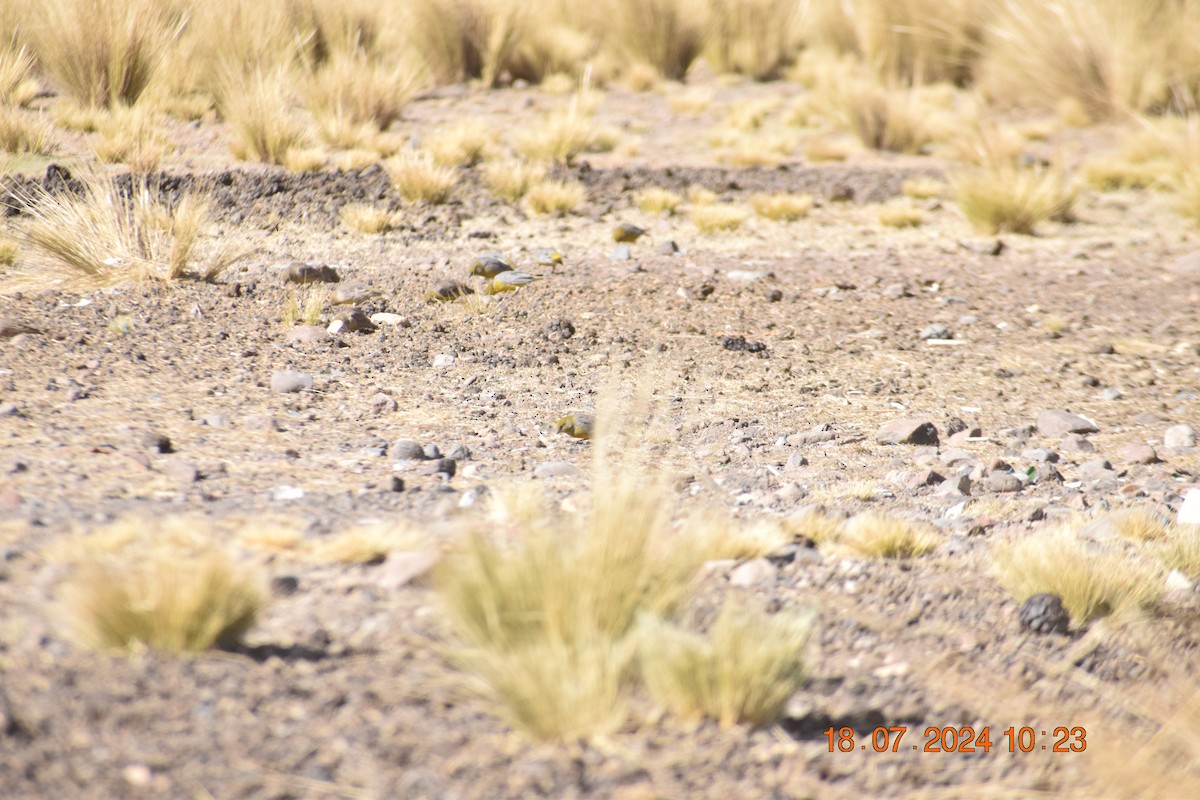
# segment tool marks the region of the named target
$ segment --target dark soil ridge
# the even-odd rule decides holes
[[[277,168],[229,170],[208,174],[155,174],[148,181],[170,203],[186,192],[201,189],[210,194],[215,221],[228,224],[249,224],[275,229],[286,223],[331,229],[339,225],[339,211],[349,203],[373,203],[394,211],[407,207],[412,212],[407,231],[416,239],[437,240],[455,238],[464,220],[484,214],[525,213],[494,197],[482,186],[477,169],[464,169],[453,200],[445,205],[406,204],[381,167],[374,165],[363,170],[293,173]],[[824,203],[835,199],[859,203],[883,202],[900,194],[903,181],[919,177],[941,177],[941,170],[929,167],[785,164],[774,168],[718,168],[645,167],[593,168],[587,162],[554,170],[554,177],[578,179],[589,191],[589,204],[583,213],[596,216],[632,205],[630,193],[652,185],[680,192],[695,184],[717,192],[723,199],[732,200],[743,194],[763,192],[807,193]],[[35,202],[40,192],[82,191],[83,183],[54,163],[42,178],[14,177],[0,182],[0,203],[4,216],[20,216]],[[114,178],[121,192],[130,192],[135,180],[130,173]]]

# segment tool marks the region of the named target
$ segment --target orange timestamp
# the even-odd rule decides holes
[[[1083,753],[1087,745],[1085,728],[1061,726],[1048,730],[1011,726],[1004,730],[994,745],[990,725],[977,730],[969,726],[929,726],[924,729],[921,742],[902,744],[905,734],[909,731],[907,726],[878,726],[865,739],[865,743],[857,738],[854,730],[849,727],[830,727],[824,733],[828,740],[829,752],[851,752],[855,750],[881,752],[901,752],[903,747],[925,752],[990,753],[994,746],[999,752],[1022,753],[1041,751],[1060,753]]]

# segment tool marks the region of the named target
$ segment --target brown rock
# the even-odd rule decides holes
[[[340,281],[340,277],[335,269],[326,265],[308,262],[294,261],[285,268],[285,282],[304,285],[314,283],[336,283]]]
[[[1122,449],[1120,453],[1120,457],[1123,462],[1127,464],[1150,464],[1157,463],[1159,460],[1157,453],[1153,447],[1147,444],[1131,444]]]
[[[918,419],[901,419],[887,423],[880,428],[876,435],[876,441],[881,444],[896,444],[937,445],[939,440],[936,427],[930,422]]]
[[[1039,433],[1043,436],[1051,438],[1061,438],[1073,433],[1080,434],[1094,433],[1099,430],[1094,423],[1078,415],[1059,409],[1052,409],[1039,413],[1036,423]]]

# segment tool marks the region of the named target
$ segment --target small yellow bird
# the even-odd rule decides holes
[[[435,289],[428,291],[425,295],[427,302],[449,302],[465,296],[476,293],[471,287],[465,284],[454,281],[447,281],[438,285]]]
[[[536,280],[540,280],[542,276],[513,270],[508,270],[496,274],[483,286],[483,294],[493,295],[515,290],[528,285]]]
[[[558,249],[553,247],[543,247],[537,249],[534,253],[535,262],[541,266],[552,267],[564,264],[564,257]]]
[[[554,426],[556,432],[561,432],[578,439],[591,439],[594,431],[594,417],[590,414],[579,413],[565,416],[559,419]]]
[[[495,278],[500,273],[514,270],[512,264],[501,254],[492,252],[483,254],[472,262],[469,275],[477,277],[483,277],[489,279]]]
[[[629,223],[622,222],[615,227],[612,234],[613,240],[620,243],[632,243],[648,232],[645,229]]]

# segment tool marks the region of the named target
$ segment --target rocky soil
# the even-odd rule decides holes
[[[932,159],[863,156],[845,164],[738,170],[656,158],[666,146],[652,141],[638,158],[596,157],[569,170],[589,187],[582,214],[538,219],[489,197],[471,171],[450,206],[404,206],[379,169],[298,176],[230,162],[197,174],[168,164],[167,193],[201,182],[216,198],[214,241],[244,246],[249,254],[213,284],[10,290],[0,301],[0,779],[5,797],[590,797],[1089,797],[1124,784],[1118,771],[1192,693],[1200,676],[1200,593],[1177,575],[1161,607],[1141,619],[1046,635],[1028,632],[991,571],[990,544],[1046,530],[1072,514],[1143,503],[1173,515],[1197,480],[1200,271],[1196,232],[1151,194],[1084,196],[1073,223],[1046,223],[1040,237],[978,237],[948,201],[920,201],[926,224],[902,231],[881,226],[877,211],[908,176],[941,174]],[[717,505],[748,521],[820,506],[838,514],[873,509],[930,522],[940,533],[934,553],[904,562],[843,558],[800,546],[753,565],[713,564],[697,604],[743,593],[766,607],[816,607],[819,621],[809,657],[812,676],[780,725],[759,731],[683,724],[640,705],[619,735],[586,745],[535,745],[510,729],[438,654],[446,632],[432,589],[404,553],[363,565],[298,555],[289,545],[323,541],[370,523],[405,521],[437,540],[483,505],[491,488],[536,479],[558,501],[588,490],[592,445],[553,433],[554,419],[635,385],[648,386],[656,406],[660,459],[683,506]],[[64,633],[55,599],[75,537],[130,515],[200,517],[265,570],[272,600],[244,650],[195,658],[93,654]],[[738,203],[761,190],[813,193],[818,207],[795,224],[754,219],[734,233],[702,235],[683,216],[647,217],[632,206],[631,191],[650,184],[681,190],[697,182]],[[990,726],[994,743],[1009,726],[1086,728],[1085,753],[938,753],[908,750],[929,726]],[[534,249],[555,244],[566,259],[531,287],[482,303],[426,304],[427,290],[464,275],[473,256],[496,249],[531,271]],[[364,296],[359,309],[381,323],[356,332],[325,330],[345,308],[329,305],[319,327],[283,324],[284,304],[318,289],[285,280],[295,260],[331,266],[339,281],[326,289]],[[861,737],[878,725],[908,727],[900,753],[830,752],[826,728],[849,726]],[[336,220],[341,204],[367,200],[404,212],[402,228],[377,237],[351,233]],[[440,98],[414,112],[413,127],[475,109],[472,96]],[[623,219],[650,229],[623,257],[608,234]],[[607,113],[624,120],[636,101],[624,97]]]

